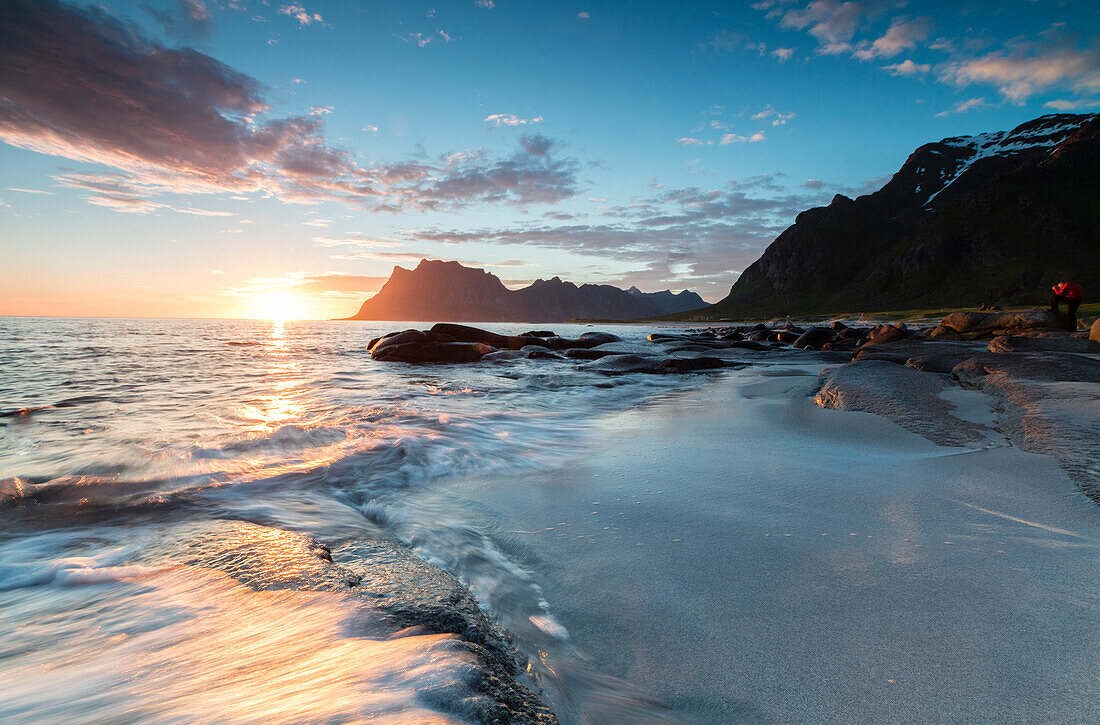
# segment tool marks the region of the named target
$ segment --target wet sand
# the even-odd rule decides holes
[[[1051,458],[1022,452],[995,438],[962,448],[937,446],[875,415],[824,410],[787,390],[811,379],[804,376],[765,377],[750,368],[686,394],[599,420],[590,451],[553,471],[514,477],[456,481],[451,493],[496,522],[498,537],[528,554],[553,616],[568,632],[568,643],[594,668],[639,687],[691,722],[1090,722],[1100,705],[1100,513]],[[983,394],[953,395],[960,417],[977,421],[990,416]],[[553,703],[564,722],[605,721],[581,704],[575,709],[560,701]],[[505,625],[522,633],[521,612],[497,612]]]

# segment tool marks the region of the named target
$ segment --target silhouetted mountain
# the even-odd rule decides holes
[[[675,296],[669,291],[647,294],[634,289],[628,292],[613,286],[586,284],[579,286],[556,277],[549,280],[539,279],[524,289],[508,290],[495,275],[456,263],[424,259],[413,271],[396,266],[390,278],[376,296],[366,301],[352,319],[369,320],[401,320],[467,322],[558,322],[574,319],[607,319],[626,320],[654,317],[706,305],[696,294],[685,291]]]
[[[1077,280],[1095,300],[1100,288],[1100,115],[1047,115],[1005,132],[950,138],[918,148],[887,184],[876,192],[853,200],[838,194],[827,207],[805,210],[738,279],[727,297],[700,314],[736,317],[977,305],[983,303],[1032,303],[1045,300],[1049,286],[1057,280]]]
[[[626,290],[629,294],[647,299],[663,309],[666,314],[689,311],[706,307],[707,303],[697,294],[688,290],[684,290],[679,293],[674,293],[669,290],[650,293],[643,292],[633,286]]]

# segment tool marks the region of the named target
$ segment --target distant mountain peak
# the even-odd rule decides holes
[[[390,278],[376,295],[364,303],[352,319],[469,322],[557,322],[580,318],[629,320],[652,317],[704,307],[706,303],[695,294],[686,291],[677,296],[667,292],[648,294],[636,290],[629,292],[613,286],[588,284],[579,286],[555,276],[548,280],[539,279],[523,289],[509,291],[495,275],[484,270],[462,266],[459,262],[422,259],[413,271],[396,265]]]
[[[918,147],[882,189],[854,200],[836,194],[829,206],[806,210],[742,273],[726,298],[708,311],[725,317],[914,308],[992,303],[1040,301],[1051,282],[1074,278],[1088,289],[1100,289],[1100,194],[1096,181],[1100,176],[1100,114],[1052,114],[1023,123],[1010,130],[948,138]]]

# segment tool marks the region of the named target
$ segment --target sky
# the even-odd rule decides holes
[[[328,0],[112,0],[108,2],[0,0],[0,315],[156,317],[338,317],[353,314],[398,265],[412,267],[424,256],[484,268],[514,288],[548,277],[656,291],[690,289],[715,302],[801,210],[879,189],[918,146],[941,138],[1008,129],[1046,113],[1090,113],[1100,109],[1100,2],[1076,1],[760,0],[756,2],[560,2],[508,0],[346,1]]]

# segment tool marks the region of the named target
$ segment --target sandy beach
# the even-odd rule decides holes
[[[1095,504],[1079,491],[1053,458],[1022,452],[994,434],[964,447],[937,446],[875,415],[820,409],[802,391],[824,365],[744,369],[645,407],[603,417],[595,424],[589,449],[549,473],[455,481],[449,490],[434,492],[421,504],[491,521],[498,546],[525,553],[529,576],[544,593],[550,615],[534,615],[510,595],[489,602],[502,622],[539,653],[547,670],[543,683],[562,722],[667,721],[722,722],[1088,722],[1100,703],[1097,576],[1100,572],[1100,529]],[[957,389],[945,393],[962,419],[989,422],[991,397]],[[628,683],[584,688],[569,680],[576,662]],[[432,546],[421,538],[419,552],[432,558]]]

